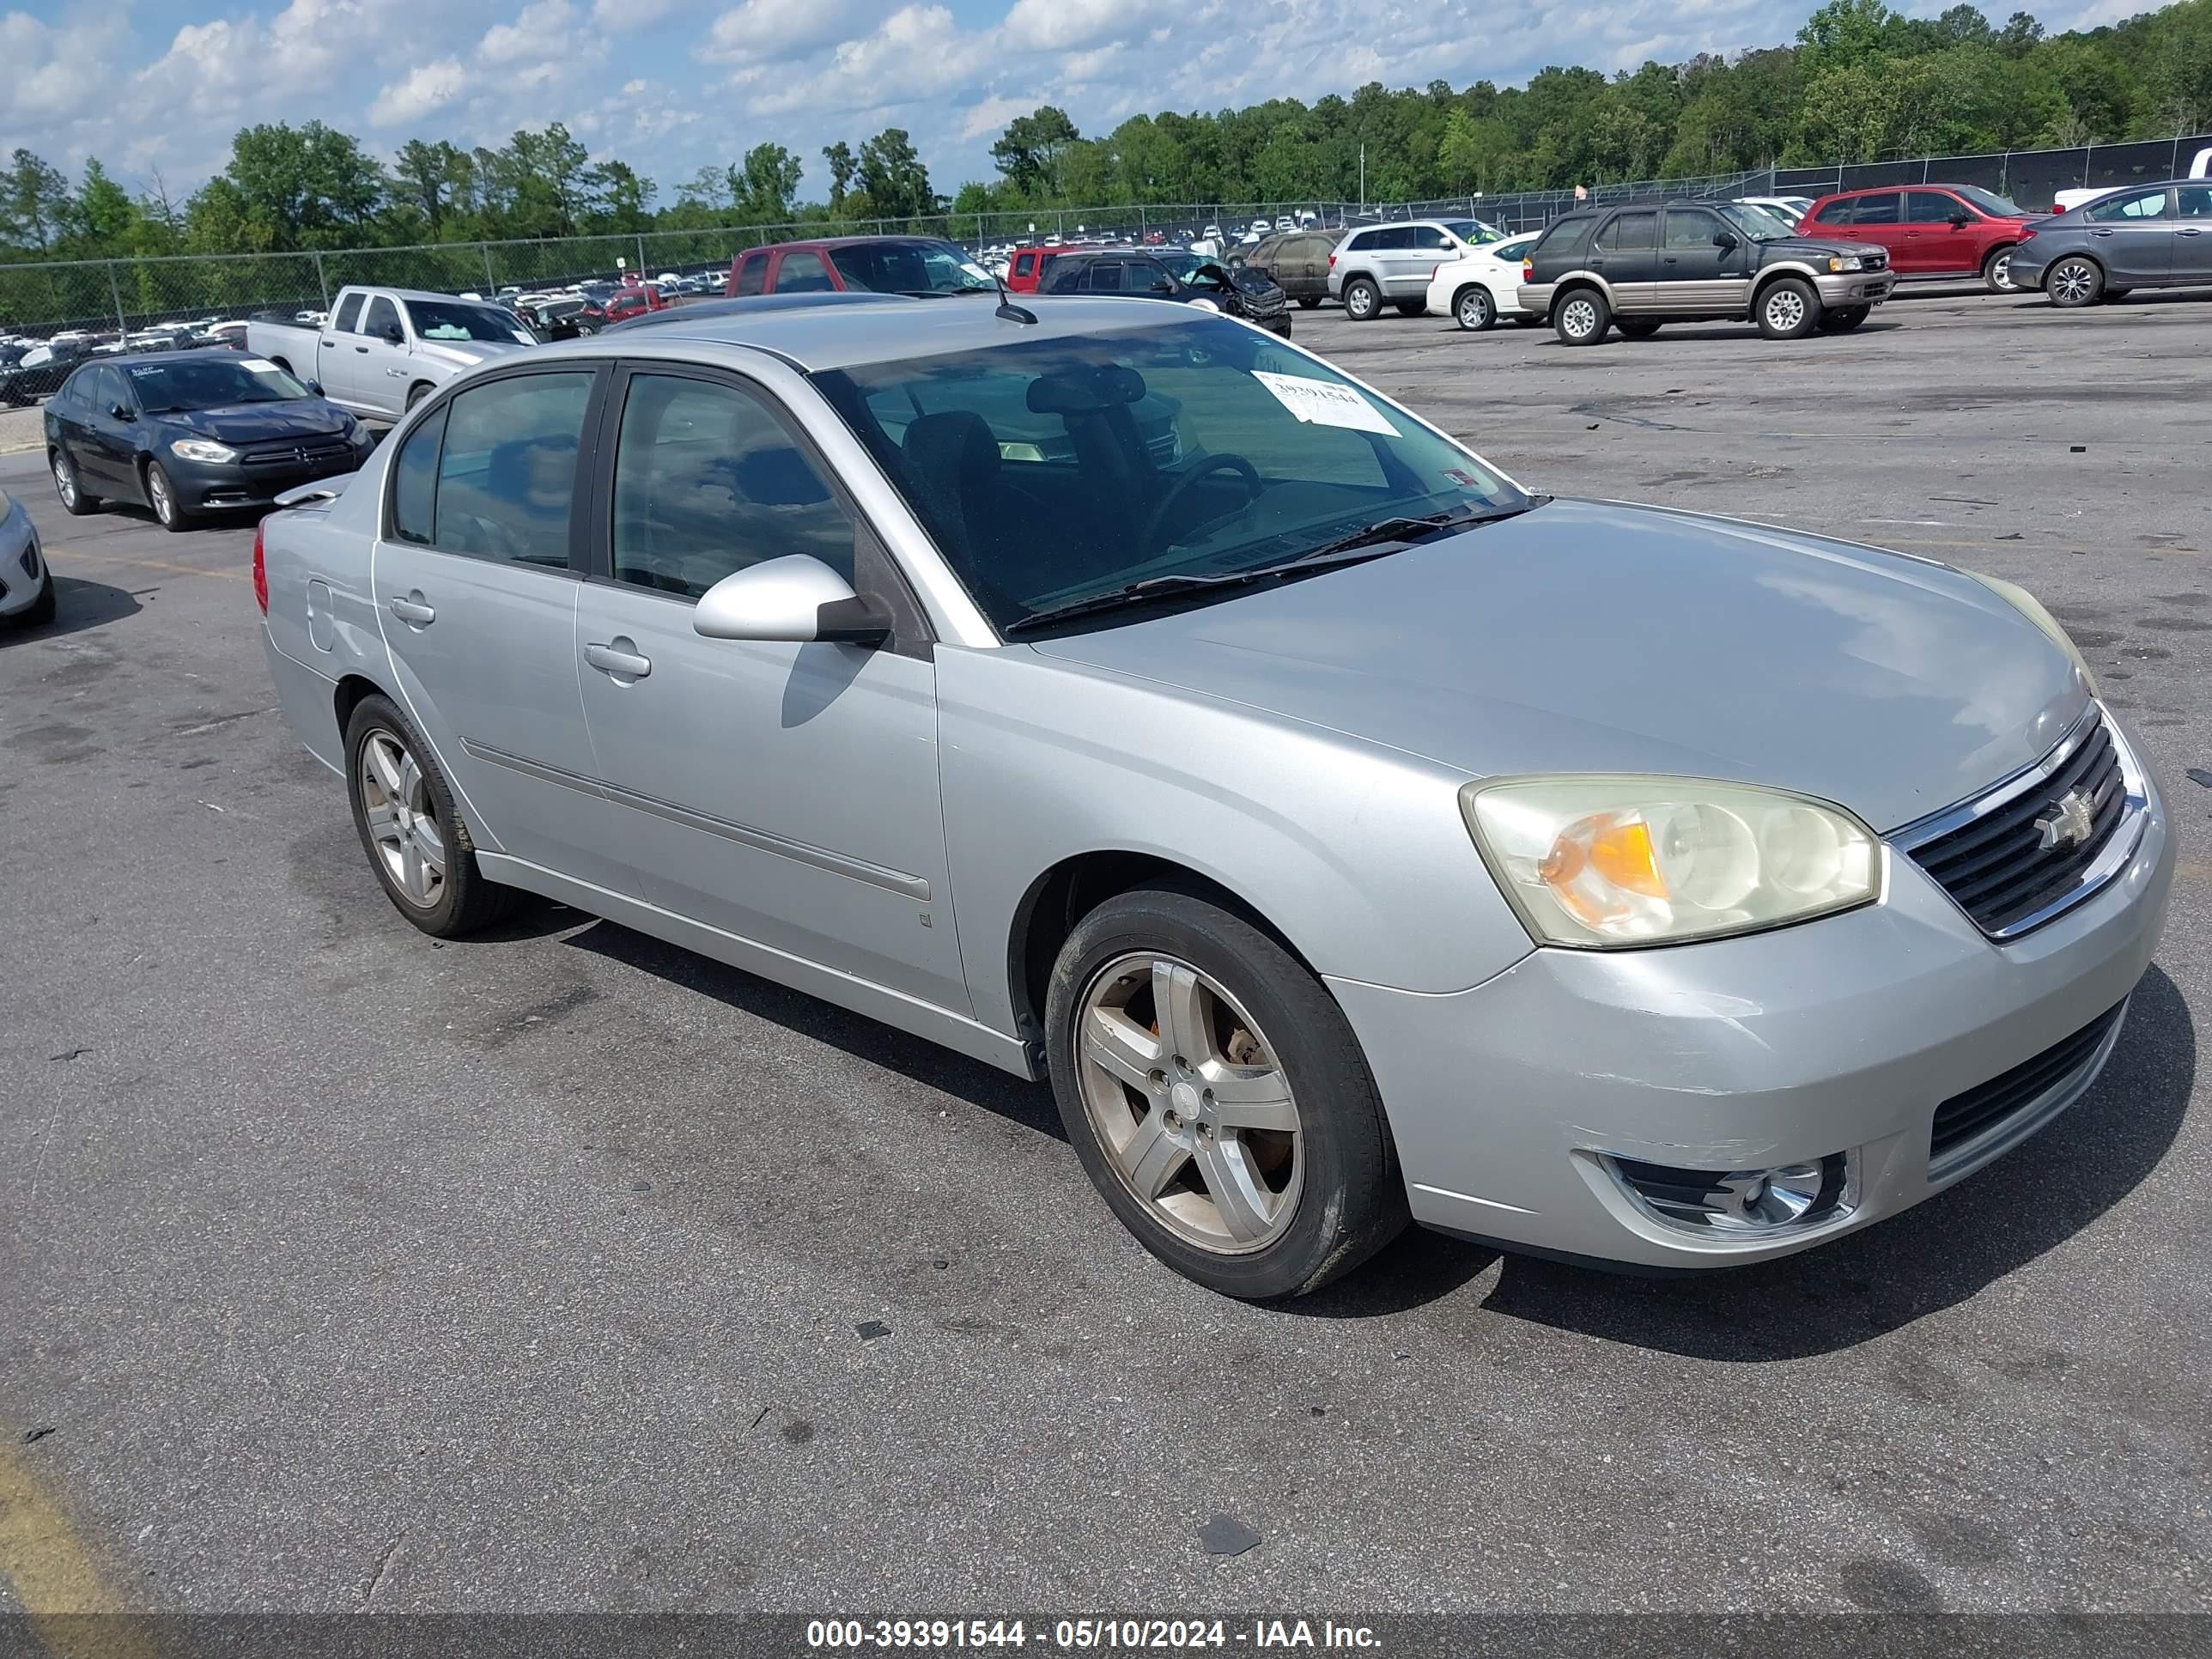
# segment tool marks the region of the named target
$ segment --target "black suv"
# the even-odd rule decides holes
[[[1752,320],[1768,338],[1790,340],[1819,331],[1842,332],[1856,327],[1895,286],[1884,249],[1869,244],[1799,236],[1778,217],[1748,204],[1678,202],[1576,211],[1554,221],[1525,260],[1518,297],[1523,310],[1548,318],[1564,344],[1592,345],[1615,325],[1627,338],[1647,338],[1666,321]]]
[[[1249,321],[1284,337],[1291,333],[1285,293],[1262,272],[1249,266],[1237,270],[1182,251],[1130,249],[1062,254],[1051,262],[1038,291],[1041,295],[1120,295],[1200,304]]]

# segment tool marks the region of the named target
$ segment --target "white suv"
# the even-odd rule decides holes
[[[1354,230],[1340,243],[1331,258],[1328,288],[1332,297],[1340,299],[1351,320],[1367,321],[1379,315],[1385,303],[1395,305],[1404,315],[1417,316],[1425,313],[1431,275],[1438,265],[1462,258],[1474,246],[1496,234],[1474,219],[1412,221],[1368,226]]]

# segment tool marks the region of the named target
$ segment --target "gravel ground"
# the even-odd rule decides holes
[[[1930,1205],[1805,1257],[1694,1281],[1624,1279],[1411,1235],[1355,1281],[1286,1310],[1241,1307],[1173,1279],[1128,1241],[1085,1184],[1045,1092],[611,925],[543,908],[495,938],[436,946],[394,915],[366,870],[337,781],[301,752],[274,712],[247,581],[250,526],[165,536],[140,514],[65,519],[30,458],[0,463],[0,483],[29,501],[62,581],[60,620],[0,644],[0,821],[9,986],[0,1042],[0,1437],[57,1498],[126,1601],[163,1609],[2207,1609],[2212,1147],[2193,1029],[2212,997],[2212,796],[2184,774],[2210,755],[2212,300],[2156,296],[2064,317],[2036,302],[1942,295],[1893,302],[1855,337],[1778,346],[1718,326],[1571,352],[1539,331],[1297,313],[1297,338],[1437,416],[1533,487],[1709,508],[1903,546],[2027,582],[2067,618],[2167,780],[2185,861],[2164,945],[2103,1082],[2045,1134]],[[1259,1533],[1256,1548],[1210,1558],[1197,1529],[1224,1513]]]

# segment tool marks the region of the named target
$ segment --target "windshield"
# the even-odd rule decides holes
[[[1194,253],[1180,250],[1158,250],[1151,256],[1180,281],[1187,282],[1202,264],[1215,263]]]
[[[171,362],[127,366],[133,388],[141,404],[149,415],[308,398],[311,394],[301,381],[265,359],[224,357],[184,358]]]
[[[830,249],[830,257],[848,287],[878,292],[920,295],[996,292],[996,287],[988,273],[961,249],[950,242],[925,241],[858,244]]]
[[[411,301],[408,302],[418,338],[439,342],[531,343],[531,337],[523,332],[520,319],[508,313],[489,307],[458,302]]]
[[[1771,210],[1762,207],[1740,203],[1716,204],[1717,209],[1735,227],[1753,240],[1764,242],[1795,236],[1795,227]]]
[[[1977,186],[1966,185],[1948,185],[1951,191],[1985,214],[2002,217],[2027,217],[2025,210],[2008,198]]]
[[[821,372],[813,378],[922,521],[981,608],[1001,631],[1030,616],[1158,576],[1228,574],[1289,560],[1387,519],[1527,506],[1529,499],[1462,450],[1364,393],[1331,368],[1243,325],[1202,313],[1124,331],[1006,343],[979,351]]]

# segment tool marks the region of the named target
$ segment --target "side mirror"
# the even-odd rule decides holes
[[[109,412],[112,417],[118,421],[131,422],[135,420],[135,416],[128,405],[118,402],[111,406]]]
[[[860,599],[845,579],[811,556],[792,554],[739,570],[717,582],[698,600],[694,611],[694,630],[704,638],[786,642],[828,641],[874,645],[888,637],[892,622],[888,613],[875,601]]]
[[[1712,238],[1713,245],[1725,252],[1733,251],[1740,245],[1737,237],[1729,230],[1723,228],[1716,232]]]
[[[1171,295],[1175,291],[1173,283],[1164,279],[1156,279],[1150,286],[1148,291],[1153,295]]]
[[[322,385],[319,380],[311,379],[303,382],[305,388],[311,396],[319,398],[324,395]]]
[[[387,343],[396,345],[404,344],[405,338],[404,331],[398,323],[387,324],[383,337]]]
[[[1948,222],[1951,227],[1955,229],[1965,228],[1971,222],[1971,216],[1962,210],[1955,210],[1948,216]]]

